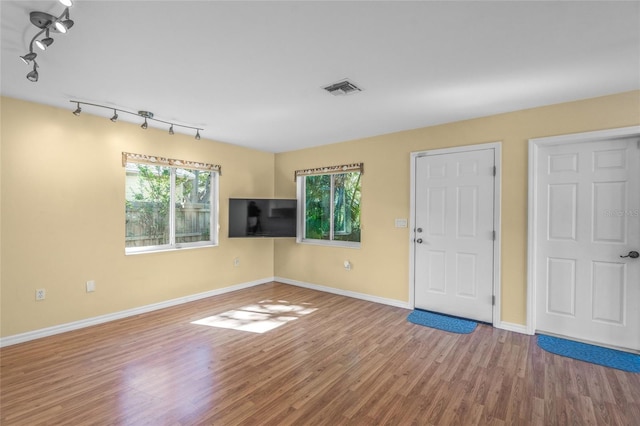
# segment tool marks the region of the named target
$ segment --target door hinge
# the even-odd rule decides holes
[[[495,306],[496,300],[494,299],[496,299],[495,295],[492,295],[492,306]]]
[[[495,177],[497,174],[497,167],[495,166],[493,166],[493,176]]]
[[[492,232],[492,236],[494,242],[496,239],[496,231],[494,230]]]

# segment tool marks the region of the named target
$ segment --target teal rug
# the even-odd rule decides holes
[[[438,329],[454,333],[463,334],[468,334],[474,331],[477,325],[477,323],[473,321],[427,311],[416,309],[408,315],[407,320],[412,323]]]
[[[538,335],[537,340],[538,346],[547,351],[556,354],[587,362],[634,373],[640,373],[640,355],[630,353],[602,347],[564,339],[545,335]]]

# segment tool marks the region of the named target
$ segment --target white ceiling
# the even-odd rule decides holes
[[[38,10],[60,15],[64,7],[56,1],[2,1],[1,6],[1,95],[72,109],[70,98],[132,111],[149,110],[159,119],[204,128],[201,137],[272,152],[280,152],[550,104],[640,89],[640,2],[585,1],[541,2],[325,1],[255,2],[179,1],[76,1],[70,12],[75,25],[66,35],[55,34],[55,42],[45,53],[37,49],[40,79],[36,84],[24,78],[31,69],[17,58],[28,52],[29,42],[38,29],[29,23],[29,11]],[[328,94],[322,87],[347,77],[365,89],[359,93],[341,97]],[[86,106],[84,112],[110,118],[111,111]],[[121,119],[142,123],[140,117],[121,115]],[[152,121],[149,126],[167,128]]]

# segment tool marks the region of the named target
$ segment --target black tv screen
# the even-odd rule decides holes
[[[235,238],[296,237],[297,205],[297,199],[270,199],[248,198],[229,198],[229,238]]]

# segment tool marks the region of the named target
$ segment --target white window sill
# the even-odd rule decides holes
[[[337,247],[357,249],[361,248],[361,242],[335,241],[324,240],[304,239],[299,239],[295,242],[302,244],[314,245],[332,247]]]
[[[134,255],[159,253],[189,250],[207,248],[218,247],[218,244],[207,244],[205,245],[192,246],[180,247],[172,247],[152,249],[146,248],[135,248],[135,250],[125,249],[125,256]]]

